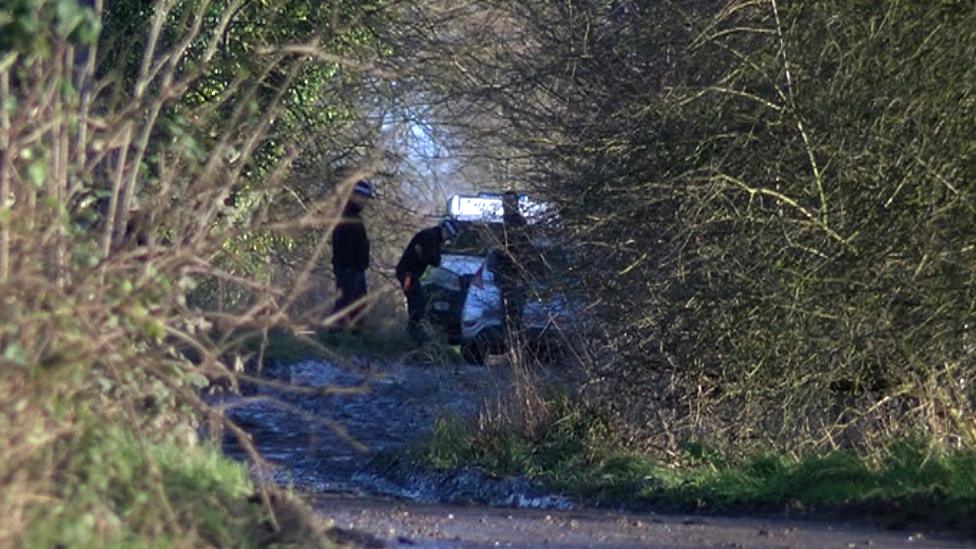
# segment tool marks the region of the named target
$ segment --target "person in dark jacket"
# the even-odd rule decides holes
[[[426,338],[421,327],[421,323],[425,315],[425,297],[420,278],[428,266],[440,266],[442,247],[444,242],[455,237],[458,232],[457,223],[451,219],[445,219],[440,225],[423,229],[412,237],[396,267],[396,276],[406,297],[409,317],[407,330],[411,337],[418,343],[422,343]]]
[[[350,328],[355,332],[359,330],[361,318],[365,305],[363,299],[367,292],[366,271],[369,266],[370,245],[361,213],[367,202],[373,195],[370,184],[365,179],[356,183],[343,211],[342,217],[335,227],[331,235],[333,272],[335,276],[338,295],[333,312],[335,323],[333,327],[337,329]]]
[[[510,336],[516,335],[521,328],[522,312],[526,299],[524,272],[531,246],[529,240],[526,221],[520,211],[518,194],[514,191],[508,190],[502,196],[503,216],[503,237],[502,248],[497,267],[498,283],[501,294],[505,326]]]

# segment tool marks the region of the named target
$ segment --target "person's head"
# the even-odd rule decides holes
[[[370,183],[365,180],[359,180],[354,186],[349,198],[349,204],[360,210],[364,208],[369,199],[373,198],[374,195]]]
[[[445,218],[440,224],[442,240],[445,241],[453,240],[459,233],[459,227],[457,221],[451,218]]]
[[[502,196],[502,204],[505,212],[517,212],[519,208],[519,195],[513,190],[506,190]]]

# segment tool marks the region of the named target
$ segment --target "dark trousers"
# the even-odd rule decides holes
[[[510,337],[515,337],[522,330],[522,311],[525,305],[526,299],[526,294],[523,288],[511,283],[503,283],[500,288],[502,301],[505,327]]]
[[[426,307],[426,302],[424,290],[417,276],[410,274],[397,276],[407,300],[408,318],[409,316],[407,328],[408,332],[413,339],[417,341],[422,341],[426,338],[420,323],[425,319]],[[410,286],[405,288],[405,282],[408,276],[410,277]]]
[[[339,314],[334,326],[339,329],[350,328],[354,331],[359,331],[361,324],[361,318],[365,308],[365,302],[360,301],[367,293],[366,278],[365,271],[351,268],[334,267],[338,296],[333,311],[334,315]]]
[[[509,257],[503,256],[496,271],[496,279],[501,295],[504,328],[510,338],[516,337],[522,328],[522,313],[526,300],[525,281],[522,277],[517,264]]]

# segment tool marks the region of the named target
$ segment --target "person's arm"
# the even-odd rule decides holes
[[[422,253],[421,257],[424,263],[431,266],[439,267],[441,262],[441,238],[439,233],[441,229],[437,227],[426,230],[422,242]]]
[[[441,263],[442,247],[443,242],[440,227],[436,227],[433,232],[431,240],[432,240],[432,244],[431,265],[439,267]]]
[[[370,260],[370,242],[365,229],[365,225],[360,225],[361,239],[361,250],[360,265],[364,271],[369,268]]]
[[[348,242],[347,226],[343,223],[338,223],[333,230],[332,240],[333,264],[341,266],[347,266],[349,258],[348,251],[349,247]]]

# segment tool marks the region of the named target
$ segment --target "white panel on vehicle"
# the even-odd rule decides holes
[[[500,221],[502,217],[502,202],[500,198],[496,197],[455,195],[450,200],[448,206],[448,214],[460,220],[467,220]]]
[[[473,256],[453,255],[443,254],[441,260],[441,268],[449,271],[458,275],[469,275],[475,273],[484,261],[484,258]]]
[[[448,203],[448,214],[457,219],[463,221],[501,222],[503,213],[502,200],[501,195],[482,194],[477,196],[457,195],[452,196]],[[538,221],[548,209],[548,205],[530,200],[526,195],[519,198],[519,209],[529,222]]]

